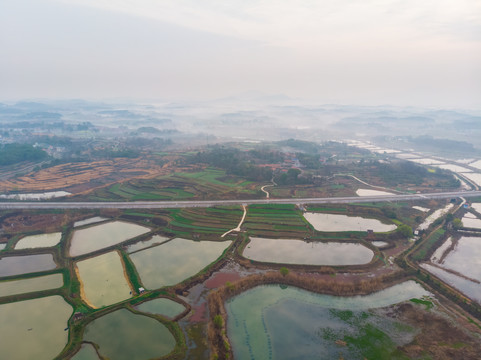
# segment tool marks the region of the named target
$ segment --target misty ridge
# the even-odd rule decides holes
[[[0,141],[4,144],[16,142],[27,143],[47,138],[61,146],[70,146],[76,138],[93,140],[105,139],[156,139],[164,145],[202,145],[233,141],[278,141],[292,138],[315,142],[352,139],[373,141],[382,146],[389,146],[405,150],[413,149],[447,155],[451,152],[476,153],[481,149],[481,112],[472,110],[450,110],[392,106],[356,106],[329,104],[319,105],[281,95],[266,95],[245,93],[236,97],[230,97],[209,101],[175,102],[148,102],[63,100],[24,101],[13,103],[0,103]]]

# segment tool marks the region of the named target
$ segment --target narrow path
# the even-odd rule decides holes
[[[243,223],[245,219],[247,212],[247,205],[243,204],[242,203],[243,210],[244,212],[242,218],[236,228],[232,229],[228,231],[222,235],[221,236],[222,238],[229,234],[230,233],[235,231],[238,232],[241,230],[241,226]]]
[[[261,187],[261,191],[262,191],[266,194],[266,198],[269,199],[270,197],[270,196],[269,192],[264,189],[267,187],[272,187],[278,185],[274,182],[273,177],[271,181],[273,183],[271,184],[265,185]]]

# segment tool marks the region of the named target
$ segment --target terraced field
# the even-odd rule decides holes
[[[268,237],[277,236],[295,238],[302,238],[312,233],[308,224],[303,218],[301,210],[296,209],[296,205],[249,205],[244,225],[249,234],[261,237],[264,236]]]
[[[179,236],[191,238],[193,234],[220,235],[231,229],[236,227],[242,217],[243,213],[242,209],[239,207],[223,207],[221,208],[187,208],[170,210],[170,216],[171,220],[168,226],[169,230]]]
[[[131,201],[144,200],[171,200],[204,199],[217,198],[217,199],[241,197],[243,196],[250,197],[256,193],[258,186],[242,178],[227,176],[224,171],[210,168],[199,171],[187,172],[185,168],[182,172],[173,173],[167,176],[160,176],[148,179],[134,179],[97,190],[90,195],[89,200],[127,200]]]
[[[0,187],[5,191],[26,191],[30,192],[63,189],[73,186],[88,183],[93,180],[99,179],[112,178],[110,181],[135,177],[141,177],[145,176],[150,177],[162,173],[162,168],[149,160],[143,159],[133,159],[119,158],[112,160],[104,160],[92,162],[83,162],[63,164],[32,172],[26,175],[6,180],[0,182]]]

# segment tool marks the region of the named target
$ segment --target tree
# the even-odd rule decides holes
[[[463,227],[463,224],[461,220],[462,219],[456,218],[452,220],[452,222],[453,228],[457,230]]]
[[[286,267],[282,267],[281,269],[280,267],[280,273],[282,276],[286,276],[289,272],[289,271]]]
[[[405,224],[401,224],[397,229],[397,232],[401,234],[403,236],[407,238],[409,238],[411,235],[412,237],[413,232],[411,227]]]

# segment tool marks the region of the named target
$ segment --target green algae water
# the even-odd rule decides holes
[[[173,336],[163,324],[152,318],[141,315],[137,315],[125,309],[121,309],[108,314],[97,319],[87,325],[84,335],[84,341],[89,341],[99,345],[99,353],[104,357],[117,360],[143,360],[162,357],[170,353],[175,348],[175,340]]]
[[[244,250],[243,256],[249,259],[264,262],[290,264],[319,265],[324,265],[328,266],[335,265],[356,265],[369,263],[372,259],[374,254],[373,251],[361,244],[350,243],[330,242],[326,243],[320,242],[306,242],[302,240],[294,239],[279,239],[257,238],[252,238]]]
[[[181,304],[175,301],[165,298],[160,298],[145,302],[135,307],[140,311],[155,314],[161,315],[169,318],[173,318],[185,311],[185,307]]]
[[[5,281],[0,282],[0,297],[32,292],[53,289],[58,288],[63,286],[63,274],[53,274],[49,275],[26,279],[15,280]]]
[[[0,323],[9,325],[0,327],[0,358],[11,360],[23,360],[27,359],[46,360],[50,360],[56,357],[62,350],[67,342],[69,333],[66,329],[68,320],[72,313],[73,309],[61,296],[50,296],[47,297],[11,303],[0,305]]]
[[[380,308],[430,294],[414,281],[409,281],[367,296],[341,297],[313,293],[293,287],[282,288],[277,285],[258,286],[230,299],[226,304],[227,318],[227,332],[236,359],[292,359],[337,358],[341,355],[347,359],[363,359],[364,357],[380,359],[396,358],[394,352],[396,346],[412,340],[413,330],[388,318],[374,314],[370,309]],[[338,340],[346,342],[347,346],[339,346]]]
[[[114,222],[105,223],[74,231],[71,241],[70,249],[69,250],[70,256],[77,256],[85,254],[111,246],[136,237],[142,234],[149,232],[149,228],[135,224],[118,221],[112,221]]]
[[[136,252],[130,255],[130,257],[136,268],[145,287],[149,289],[156,289],[162,287],[176,284],[194,275],[218,258],[231,243],[231,241],[224,241],[220,242],[210,241],[196,241],[177,238],[164,244]]]

